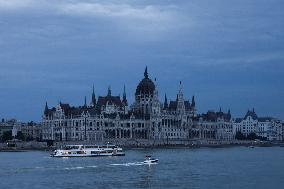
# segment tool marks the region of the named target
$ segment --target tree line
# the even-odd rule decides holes
[[[262,140],[266,141],[267,139],[266,137],[262,137],[255,134],[257,133],[250,133],[250,134],[246,136],[242,133],[239,131],[238,131],[235,136],[235,139],[240,140],[254,140],[259,139],[257,140]]]
[[[23,141],[30,141],[34,140],[34,138],[30,136],[26,136],[22,131],[18,131],[16,136],[14,138],[12,135],[12,131],[4,131],[0,137],[1,142],[5,142],[10,140],[17,139]]]

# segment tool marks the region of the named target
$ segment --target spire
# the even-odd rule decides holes
[[[222,112],[221,108],[220,106],[219,110],[220,114]]]
[[[123,97],[123,102],[127,104],[126,91],[125,86],[124,84]]]
[[[86,103],[87,99],[86,101],[86,95],[85,98],[84,105],[86,108],[87,105],[87,101]]]
[[[231,113],[229,108],[228,111],[227,116],[228,120],[231,120],[231,116],[232,118]]]
[[[179,101],[183,101],[184,100],[183,97],[183,88],[181,80],[179,83],[179,87],[178,91],[177,98]]]
[[[144,77],[148,79],[148,73],[147,66],[146,66],[144,74]]]
[[[195,107],[195,96],[193,94],[192,99],[191,106],[194,107]]]
[[[92,97],[91,102],[91,106],[95,107],[96,105],[96,99],[94,89],[94,84],[93,86]]]
[[[123,97],[126,97],[126,89],[124,84],[123,95]]]
[[[109,86],[108,89],[108,94],[106,95],[111,96],[111,86]]]
[[[47,100],[45,106],[44,114],[47,114],[49,109],[48,110]]]
[[[166,94],[165,94],[164,107],[164,109],[167,109],[168,107],[168,103]]]

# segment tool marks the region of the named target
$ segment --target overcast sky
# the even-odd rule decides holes
[[[143,77],[144,67],[148,66],[149,75],[152,79],[157,78],[160,98],[162,101],[166,92],[169,99],[175,99],[180,79],[184,85],[185,96],[188,100],[194,94],[199,113],[209,110],[218,110],[220,106],[226,111],[230,108],[234,117],[244,116],[248,108],[254,108],[259,116],[272,116],[284,119],[284,20],[284,0],[144,0],[122,0],[118,1],[72,0],[0,0],[0,118],[16,118],[24,121],[33,120],[40,121],[46,100],[50,106],[54,106],[60,101],[74,105],[83,105],[85,96],[90,100],[91,90],[94,83],[96,95],[106,95],[108,86],[111,85],[113,95],[122,95],[124,83],[126,85],[128,100],[133,103],[136,86]]]

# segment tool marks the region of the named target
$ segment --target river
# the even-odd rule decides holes
[[[188,189],[193,188],[240,189],[253,188],[264,189],[283,188],[284,184],[284,148],[278,147],[258,147],[254,148],[238,147],[230,148],[211,148],[189,149],[183,148],[161,149],[137,149],[125,150],[127,156],[119,157],[79,158],[50,158],[48,152],[37,151],[25,152],[0,152],[0,188],[7,189],[43,189],[60,188],[64,189],[125,188],[131,189],[134,188],[181,188]],[[141,163],[146,155],[151,155],[159,159],[159,163],[154,165],[145,165]]]

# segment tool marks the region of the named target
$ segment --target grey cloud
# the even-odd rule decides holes
[[[96,94],[105,94],[107,86],[111,84],[115,94],[121,93],[122,85],[126,83],[129,101],[132,102],[136,85],[143,76],[143,69],[148,65],[151,78],[157,77],[161,96],[166,92],[171,99],[175,98],[179,79],[183,81],[187,99],[195,94],[198,101],[198,110],[203,111],[213,107],[230,107],[233,112],[240,113],[250,106],[255,106],[262,113],[266,112],[281,116],[284,112],[278,107],[283,107],[283,72],[284,32],[283,12],[284,4],[281,0],[267,0],[250,1],[205,0],[151,1],[147,0],[139,1],[126,0],[118,1],[112,0],[108,1],[88,0],[77,1],[73,0],[12,0],[6,1],[0,0],[0,112],[3,117],[15,116],[21,119],[39,119],[46,99],[52,106],[60,99],[73,104],[79,104],[83,102],[84,96],[89,94],[92,84],[96,84]]]

